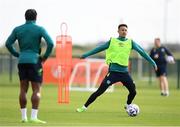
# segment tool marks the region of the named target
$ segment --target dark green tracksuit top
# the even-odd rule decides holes
[[[6,46],[13,56],[18,57],[18,63],[29,63],[36,64],[38,61],[41,49],[41,39],[44,38],[47,44],[47,48],[43,57],[46,58],[48,58],[53,48],[53,42],[52,40],[45,29],[43,27],[36,25],[35,21],[26,21],[26,23],[22,25],[15,28],[14,29],[8,38],[6,42]],[[16,50],[13,45],[17,39],[19,46],[19,51]]]

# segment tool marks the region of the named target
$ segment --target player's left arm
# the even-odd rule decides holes
[[[52,51],[53,47],[53,45],[54,45],[52,40],[48,33],[47,32],[44,28],[41,28],[42,36],[45,40],[47,45],[47,48],[44,55],[43,54],[42,59],[44,59],[44,61],[48,58]]]
[[[167,62],[171,63],[175,63],[175,60],[173,55],[172,54],[167,48],[163,47],[167,56],[166,58]]]
[[[165,49],[165,53],[169,56],[173,56],[171,52],[165,47],[162,47]]]
[[[157,70],[157,66],[153,59],[147,54],[141,46],[136,43],[137,42],[132,41],[132,49],[133,49],[138,52],[141,56],[149,62],[151,63],[151,66],[152,64],[155,69],[156,70]]]

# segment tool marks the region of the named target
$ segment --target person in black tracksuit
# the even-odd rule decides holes
[[[155,38],[154,41],[155,47],[151,49],[150,53],[150,57],[156,62],[158,69],[159,70],[155,71],[156,75],[159,80],[160,88],[162,97],[163,96],[169,96],[169,89],[167,77],[167,64],[168,62],[173,63],[174,63],[174,58],[171,52],[165,47],[161,45],[161,43],[160,38]]]

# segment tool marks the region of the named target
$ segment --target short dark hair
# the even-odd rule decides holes
[[[156,37],[155,40],[159,40],[160,42],[160,38],[158,37]]]
[[[27,11],[26,9],[25,15],[25,19],[28,20],[36,20],[37,14],[36,10],[34,9],[28,9]]]
[[[128,28],[129,27],[125,24],[121,24],[118,26],[118,30],[120,27],[124,27]]]

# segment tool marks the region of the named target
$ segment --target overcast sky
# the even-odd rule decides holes
[[[144,45],[144,46],[153,41],[154,37],[161,37],[164,42],[166,34],[167,41],[176,42],[180,42],[180,0],[0,0],[0,44],[2,45],[12,31],[15,26],[23,24],[25,22],[24,18],[24,14],[27,9],[32,8],[36,9],[38,13],[37,24],[45,27],[45,28],[54,40],[55,41],[56,36],[60,34],[60,25],[62,22],[66,22],[68,26],[68,34],[72,36],[73,44],[77,44],[96,43],[102,41],[108,41],[110,37],[117,37],[117,26],[121,23],[126,23],[129,27],[128,32],[129,30],[128,36],[132,38],[136,42]],[[164,11],[167,14],[165,19]],[[166,3],[167,1],[167,7],[165,10]],[[165,24],[168,25],[164,28]]]

